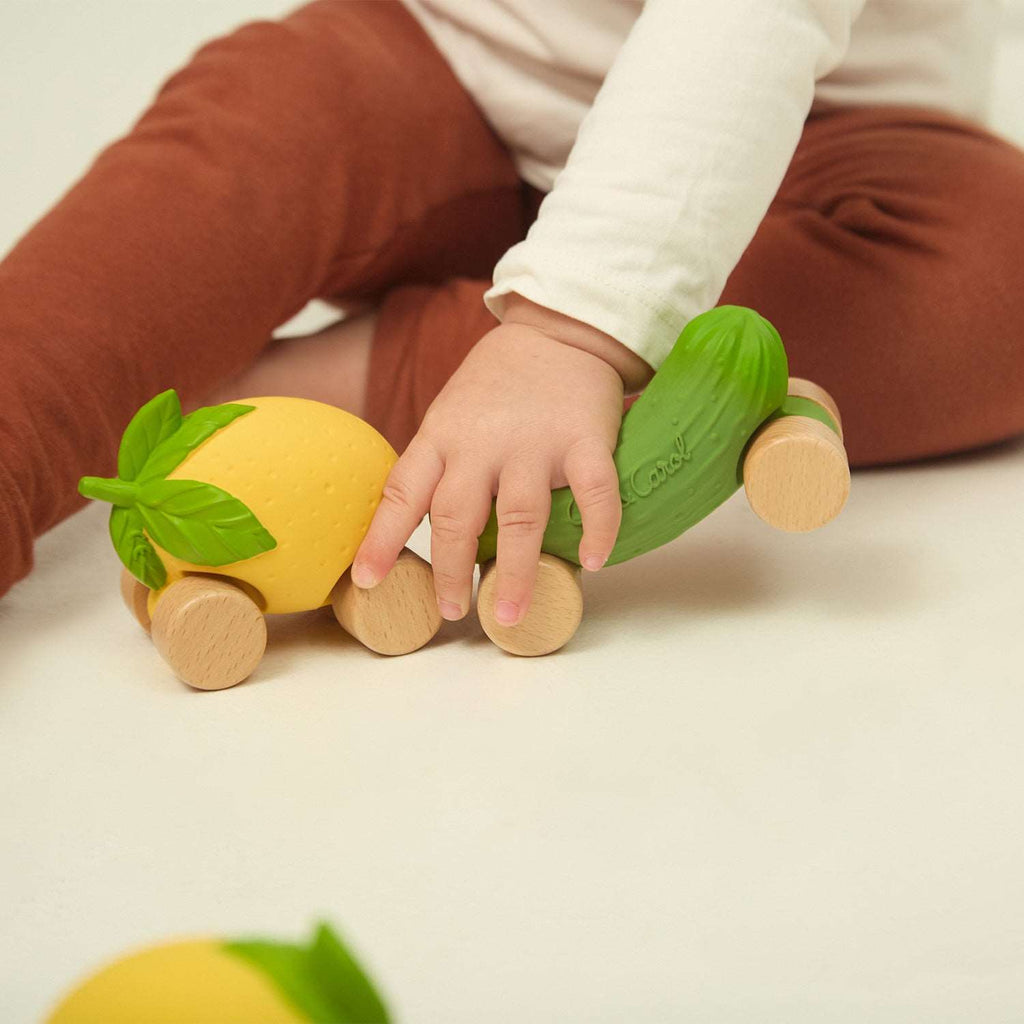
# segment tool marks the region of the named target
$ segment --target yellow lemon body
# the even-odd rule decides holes
[[[124,957],[86,980],[65,997],[45,1024],[233,1024],[308,1024],[308,1019],[286,1001],[269,978],[243,958],[228,951],[217,940],[197,940],[158,946]]]
[[[196,480],[219,487],[245,504],[277,542],[275,548],[252,558],[219,567],[207,567],[183,561],[154,545],[168,572],[165,588],[191,572],[213,573],[241,581],[258,591],[262,609],[269,613],[304,611],[327,605],[332,587],[351,564],[379,503],[386,478],[398,454],[376,430],[361,419],[336,407],[305,399],[281,397],[239,398],[238,403],[255,407],[217,431],[169,474],[168,479]],[[163,590],[150,594],[149,607],[151,615]]]

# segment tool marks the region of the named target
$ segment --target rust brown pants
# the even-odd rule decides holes
[[[314,297],[366,298],[381,305],[369,380],[368,417],[401,450],[430,402],[469,348],[494,322],[479,300],[496,259],[526,232],[538,198],[517,177],[512,161],[424,34],[399,3],[319,1],[277,23],[257,22],[204,47],[163,89],[130,134],[104,151],[85,175],[0,263],[0,594],[30,569],[33,538],[78,508],[78,476],[113,473],[119,436],[134,410],[163,388],[176,387],[186,402],[195,401],[256,359],[274,329]],[[894,462],[972,448],[1024,432],[1024,154],[974,125],[921,109],[823,111],[812,116],[782,189],[721,299],[757,308],[781,329],[794,375],[810,377],[836,395],[854,465]]]

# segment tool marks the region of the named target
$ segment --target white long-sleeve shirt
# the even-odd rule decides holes
[[[442,0],[405,0],[511,152],[525,181],[549,192],[527,237],[501,258],[484,301],[500,319],[504,297],[513,292],[609,333],[657,368],[689,319],[714,305],[777,192],[814,99],[840,104],[910,104],[937,108],[977,119],[984,118],[998,0]]]

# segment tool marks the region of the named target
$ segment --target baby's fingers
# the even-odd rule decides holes
[[[390,570],[406,542],[430,507],[431,499],[444,468],[440,455],[428,444],[415,437],[402,456],[393,466],[383,489],[381,500],[368,530],[356,554],[352,567],[352,580],[357,586],[371,587],[379,583]]]
[[[496,503],[497,535],[496,559],[495,617],[501,625],[510,626],[520,622],[528,609],[536,577],[543,536],[549,519],[551,506],[550,474],[533,465],[510,463],[501,472]]]
[[[581,516],[584,531],[579,550],[580,563],[589,570],[596,571],[604,564],[614,547],[621,523],[622,511],[618,475],[611,452],[599,438],[576,444],[566,455],[564,473]]]

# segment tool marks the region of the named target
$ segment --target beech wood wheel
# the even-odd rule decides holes
[[[531,603],[523,620],[514,627],[499,624],[494,615],[496,575],[494,560],[482,566],[477,601],[478,616],[485,633],[498,646],[509,653],[524,656],[538,656],[554,652],[566,644],[575,633],[582,619],[583,601],[579,567],[554,555],[541,553],[536,582]]]
[[[348,571],[341,577],[331,594],[331,606],[340,625],[353,637],[372,651],[386,655],[401,655],[413,652],[428,643],[440,630],[442,619],[437,603],[430,564],[407,547],[399,555],[394,566],[382,582],[373,588],[361,589],[354,584]]]
[[[149,589],[132,575],[128,570],[124,569],[121,575],[120,584],[121,594],[126,606],[145,631],[149,633],[151,629],[151,622],[148,610]]]
[[[194,688],[209,690],[223,689],[240,683],[249,676],[259,663],[266,649],[267,631],[264,615],[255,601],[239,587],[228,581],[202,576],[190,576],[172,584],[160,597],[152,617],[152,638],[157,649],[178,677]]]
[[[743,464],[743,482],[749,505],[759,517],[773,527],[789,532],[805,532],[824,526],[838,515],[848,498],[851,480],[848,460],[842,437],[842,426],[837,406],[829,394],[811,382],[791,377],[788,395],[809,399],[827,410],[840,428],[838,434],[820,421],[809,416],[793,415],[779,417],[760,429],[747,449]]]

